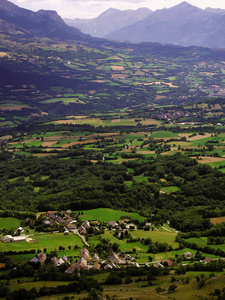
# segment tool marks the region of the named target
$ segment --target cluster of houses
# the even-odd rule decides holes
[[[32,259],[31,258],[30,263],[36,264],[39,263],[42,265],[44,264],[46,259],[46,255],[45,254],[41,252],[41,253],[36,256]]]
[[[91,227],[90,222],[86,220],[87,221],[84,221],[80,227],[78,229],[79,234],[86,234],[88,229]],[[99,231],[101,230],[96,226],[93,227],[94,231],[100,232]]]
[[[109,256],[108,260],[104,260],[100,262],[100,257],[96,254],[95,254],[91,257],[89,252],[87,248],[83,247],[80,252],[80,258],[77,262],[73,263],[69,263],[67,256],[63,255],[62,257],[58,258],[55,256],[51,258],[51,260],[55,265],[57,267],[61,266],[62,264],[67,263],[68,267],[65,272],[67,274],[72,274],[76,270],[80,271],[81,270],[88,270],[92,269],[99,270],[101,269],[108,270],[119,268],[118,264],[119,265],[123,264],[124,265],[132,265],[136,267],[140,267],[138,263],[136,263],[136,259],[128,254],[127,254],[122,259],[122,255],[114,253],[112,249],[111,248],[109,252]],[[44,253],[40,253],[30,260],[30,263],[35,264],[39,263],[42,265],[44,264],[46,260],[46,256]]]
[[[109,256],[108,260],[105,260],[101,261],[101,265],[99,261],[99,257],[96,253],[91,258],[89,252],[84,246],[81,250],[80,254],[81,258],[76,263],[72,263],[69,267],[65,272],[65,273],[70,274],[72,274],[76,268],[79,272],[82,269],[87,270],[92,269],[99,270],[103,267],[104,270],[108,270],[116,268],[120,268],[117,266],[120,264],[126,264],[128,263],[133,265],[137,267],[139,267],[139,265],[135,262],[136,260],[137,259],[133,258],[128,254],[126,255],[124,259],[120,258],[121,253],[119,255],[115,253],[114,253],[112,249],[111,248],[109,252]]]
[[[65,233],[69,233],[68,232],[73,230],[77,228],[75,226],[76,220],[73,220],[70,215],[71,215],[72,211],[70,210],[65,211],[67,212],[61,212],[61,217],[54,213],[56,212],[48,211],[45,215],[47,219],[48,220],[43,220],[43,224],[44,224],[54,228],[55,224],[62,224],[66,229]]]
[[[72,263],[69,267],[64,273],[71,274],[76,270],[80,271],[81,270],[88,270],[91,268],[98,270],[100,270],[101,267],[99,263],[99,256],[96,254],[93,255],[93,257],[90,257],[90,254],[88,250],[84,246],[81,250],[80,254],[81,258],[75,263]]]
[[[166,266],[171,267],[176,265],[177,264],[173,261],[169,259],[162,259],[162,261],[155,264],[154,267],[159,268],[164,268]],[[193,259],[192,258],[196,255],[193,255],[189,252],[187,250],[184,254],[184,258],[187,260]],[[201,260],[199,261],[206,264],[212,262],[212,259],[208,257],[207,257],[203,260]]]
[[[71,216],[70,216],[72,212],[71,210],[67,210],[64,214],[64,212],[60,212],[61,217],[51,211],[48,211],[45,215],[47,219],[48,220],[43,220],[43,224],[48,225],[52,227],[54,227],[57,222],[57,224],[61,224],[64,226],[65,230],[64,235],[69,234],[69,231],[72,231],[76,229],[77,228],[76,225],[77,221],[71,218]],[[87,233],[87,230],[91,227],[90,222],[86,220],[82,224],[78,229],[78,233],[83,235]],[[96,231],[100,231],[98,227],[96,226],[92,228]]]

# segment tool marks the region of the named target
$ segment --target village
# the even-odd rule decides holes
[[[113,232],[114,237],[120,239],[124,237],[131,238],[129,232],[136,231],[138,226],[130,222],[127,224],[124,220],[116,222],[117,221],[111,221],[106,224],[104,228],[93,224],[87,220],[82,223],[78,216],[70,210],[65,211],[57,212],[49,211],[42,215],[37,219],[41,222],[45,229],[50,228],[52,233],[57,232],[61,232],[65,236],[73,234],[78,236],[84,244],[79,253],[79,257],[75,259],[69,258],[64,254],[59,257],[57,256],[57,251],[49,253],[46,253],[46,248],[40,253],[36,252],[36,254],[28,263],[34,267],[43,265],[47,263],[52,263],[57,268],[63,265],[64,274],[72,274],[75,272],[83,270],[87,271],[90,270],[109,271],[114,269],[118,269],[131,266],[137,268],[144,266],[148,267],[151,265],[157,268],[173,268],[178,265],[177,259],[163,259],[159,261],[155,261],[137,262],[137,255],[135,258],[136,251],[133,253],[120,252],[118,246],[116,249],[114,252],[111,244],[109,244],[108,251],[102,251],[105,253],[96,253],[88,250],[89,244],[86,239],[88,236],[88,232],[100,236],[104,231],[104,230]],[[25,235],[23,227],[19,226],[14,233],[14,236],[8,234],[1,237],[2,243],[22,242],[33,243],[35,246],[35,236],[48,234],[44,232],[29,235]],[[212,262],[211,258],[207,257],[200,261],[195,254],[187,251],[183,254],[182,259],[186,265],[185,261],[192,261],[196,259],[205,264]],[[140,229],[144,231],[154,230],[158,230],[151,222],[144,222],[144,227]],[[26,224],[30,224],[35,222],[27,217]],[[61,252],[66,249],[60,246]],[[165,230],[170,231],[168,228],[163,227]],[[177,232],[174,228],[170,229]]]

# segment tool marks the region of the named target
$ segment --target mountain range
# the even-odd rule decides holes
[[[62,40],[85,41],[99,42],[95,37],[113,40],[136,42],[156,42],[164,44],[171,44],[185,46],[200,46],[221,48],[225,48],[225,10],[208,8],[204,10],[184,2],[171,8],[167,9],[158,10],[154,12],[146,8],[141,8],[134,11],[130,10],[122,11],[115,9],[109,9],[96,18],[88,20],[77,19],[73,20],[63,19],[58,15],[56,11],[42,10],[35,12],[22,8],[6,0],[0,0],[0,33],[14,35],[35,36],[51,38],[56,38]]]
[[[0,0],[0,33],[8,34],[21,35],[33,35],[41,37],[56,38],[62,39],[81,40],[86,40],[90,39],[90,36],[84,34],[78,29],[67,25],[62,18],[58,15],[56,11],[40,10],[36,12],[21,8],[18,6],[6,0]]]
[[[204,10],[185,2],[183,2],[171,8],[158,10],[154,12],[145,8],[134,11],[121,11],[113,9],[108,10],[95,19],[85,20],[78,19],[70,20],[66,19],[65,22],[71,26],[75,26],[86,33],[96,37],[103,37],[108,39],[135,42],[153,42],[166,43],[185,46],[200,46],[225,48],[225,10],[208,8]]]
[[[68,25],[79,28],[83,32],[91,35],[95,37],[104,37],[111,33],[115,31],[123,28],[129,25],[132,25],[148,16],[154,12],[146,8],[142,8],[135,10],[126,10],[122,11],[114,8],[110,8],[104,12],[96,18],[90,19],[81,19],[77,18],[73,20],[69,19],[65,19],[65,21]]]

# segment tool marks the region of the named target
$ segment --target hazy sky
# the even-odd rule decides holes
[[[155,10],[164,8],[168,8],[178,4],[182,2],[181,0],[117,0],[119,1],[113,0],[11,0],[9,1],[21,7],[36,11],[40,9],[56,10],[61,17],[66,18],[90,18],[98,16],[101,13],[111,7],[121,9],[119,10],[132,9],[136,9],[142,7],[147,7],[155,11]],[[215,8],[221,8],[225,9],[225,0],[189,0],[185,1],[193,5],[202,8],[210,7]]]

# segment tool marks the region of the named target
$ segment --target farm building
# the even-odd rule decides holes
[[[125,260],[130,260],[131,258],[132,257],[128,254],[125,255]]]
[[[99,263],[95,262],[97,263],[95,263],[93,268],[97,270],[100,270],[101,267]]]
[[[109,264],[108,264],[104,266],[104,270],[110,270],[114,268]]]
[[[121,262],[118,256],[118,255],[113,252],[109,257],[110,262],[114,264],[120,264]]]
[[[65,261],[63,262],[67,262],[68,259],[66,255],[63,255],[61,258]]]
[[[193,255],[189,252],[187,250],[184,254],[184,256],[186,259],[190,259],[192,256]]]
[[[73,274],[75,269],[76,265],[75,263],[72,263],[65,272],[67,274]]]
[[[151,228],[152,227],[152,223],[146,223],[145,226],[145,228]]]
[[[39,262],[38,256],[37,258],[36,256],[30,260],[30,263],[35,263],[35,264]]]
[[[88,269],[87,262],[83,257],[76,263],[75,268],[79,270],[82,269]]]
[[[206,264],[212,262],[212,259],[208,257],[206,257],[204,261],[205,263]]]
[[[135,262],[133,265],[134,267],[139,268],[140,268],[140,265],[139,264]]]
[[[161,261],[161,265],[162,263],[165,267],[165,264],[168,264],[168,267],[170,267],[175,264],[174,263],[172,260],[168,259],[164,259]]]
[[[6,235],[2,237],[1,236],[1,241],[4,243],[14,242],[13,241],[14,238],[10,235]]]
[[[44,253],[40,253],[40,254],[36,256],[32,259],[30,261],[31,263],[35,263],[35,264],[39,262],[42,266],[43,265],[46,259],[46,255]]]
[[[26,236],[17,236],[13,237],[13,242],[17,242],[26,241]]]
[[[58,267],[64,263],[66,262],[61,258],[60,258],[55,262],[55,266]]]
[[[46,259],[46,255],[44,253],[40,253],[38,256],[38,259],[41,265],[43,265]]]
[[[116,228],[118,225],[118,223],[114,221],[110,221],[108,224],[109,227],[112,228]]]
[[[55,263],[57,261],[57,257],[55,256],[51,258],[51,261]]]
[[[82,225],[86,230],[90,228],[90,224],[89,221],[86,220]]]
[[[78,229],[79,233],[82,234],[86,234],[86,229],[81,225]]]
[[[94,262],[100,261],[99,260],[99,256],[96,254],[95,253],[91,260]]]
[[[84,246],[81,250],[80,254],[81,256],[82,257],[86,260],[90,259],[89,258],[89,252]]]
[[[73,224],[69,223],[70,224],[66,225],[66,227],[69,231],[72,230],[76,229],[76,228]]]

